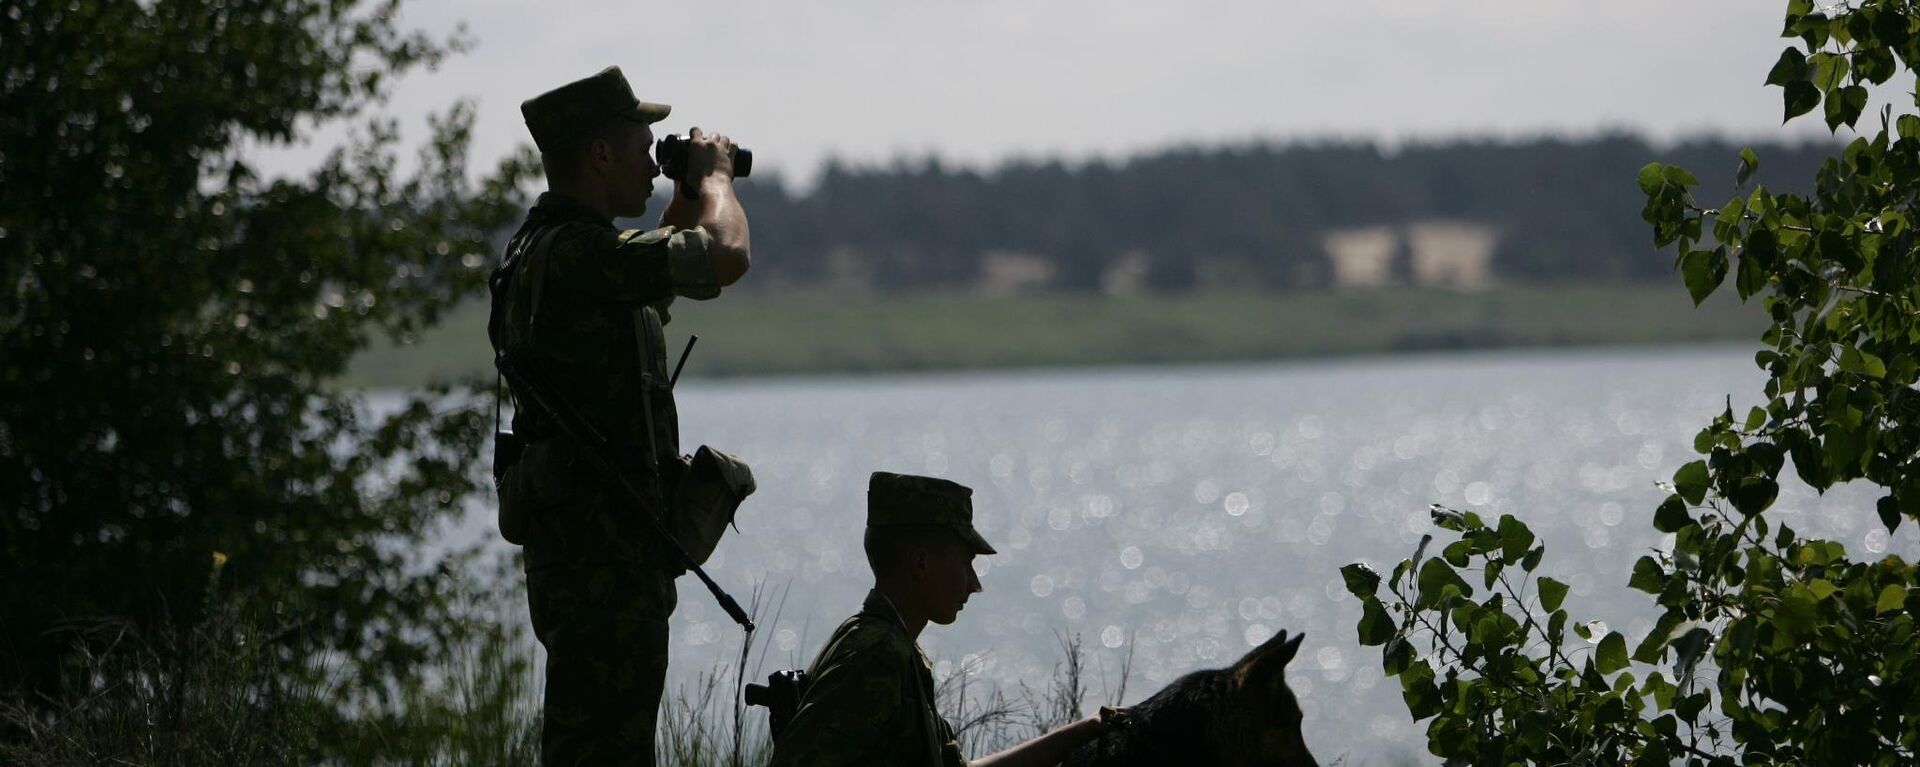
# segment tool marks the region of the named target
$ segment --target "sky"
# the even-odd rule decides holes
[[[400,82],[387,108],[414,137],[424,133],[425,115],[466,97],[479,106],[472,156],[483,166],[528,140],[518,102],[611,64],[621,66],[641,99],[671,104],[675,111],[655,133],[683,133],[691,125],[723,132],[755,151],[755,176],[776,172],[804,186],[829,158],[864,166],[932,154],[965,167],[988,168],[1012,158],[1116,159],[1172,145],[1349,138],[1395,143],[1472,136],[1586,135],[1623,128],[1663,141],[1711,132],[1747,140],[1825,133],[1815,118],[1782,128],[1779,90],[1760,84],[1787,41],[1778,38],[1785,0],[1565,0],[1490,2],[1475,0],[1182,0],[1175,2],[1072,0],[715,0],[665,3],[628,0],[413,0],[404,6],[403,25],[444,34],[464,23],[476,47]],[[310,164],[343,132],[323,128],[306,147],[263,151],[267,167],[290,171]]]

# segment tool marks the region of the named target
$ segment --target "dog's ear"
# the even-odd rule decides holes
[[[1248,653],[1232,667],[1234,678],[1241,685],[1260,682],[1272,678],[1281,678],[1284,669],[1295,656],[1304,638],[1304,634],[1289,637],[1288,632],[1282,629],[1273,637]]]

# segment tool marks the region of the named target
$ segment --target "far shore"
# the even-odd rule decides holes
[[[677,352],[691,332],[701,338],[685,371],[689,378],[1259,361],[1442,350],[1641,345],[1757,338],[1767,321],[1758,302],[1744,304],[1724,291],[1696,309],[1677,283],[1608,285],[1510,285],[1474,292],[1405,288],[1304,292],[1214,291],[1142,296],[921,294],[889,299],[779,296],[743,291],[708,302],[681,301],[674,304],[668,339]],[[484,300],[463,305],[408,347],[381,341],[357,359],[341,383],[354,388],[406,387],[492,375]]]

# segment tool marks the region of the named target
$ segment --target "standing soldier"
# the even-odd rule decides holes
[[[808,686],[776,743],[772,767],[853,767],[863,765],[898,767],[968,767],[951,727],[937,710],[930,666],[915,641],[929,622],[950,626],[970,596],[983,590],[971,563],[975,556],[996,553],[972,526],[971,489],[945,479],[875,472],[869,482],[867,524],[863,544],[875,582],[860,611],[833,633],[807,672]],[[973,763],[974,767],[1023,767],[1059,764],[1070,750],[1098,736],[1108,725],[1099,717],[1087,717]]]
[[[510,349],[614,445],[618,464],[660,505],[678,479],[678,430],[661,328],[673,298],[711,299],[742,276],[749,266],[749,225],[732,187],[731,141],[691,129],[685,169],[656,229],[619,231],[612,219],[642,215],[660,169],[650,152],[654,139],[650,125],[668,116],[669,106],[638,101],[618,67],[612,67],[524,102],[521,110],[540,153],[550,190],[539,197],[495,272],[489,334],[496,351]],[[656,720],[668,659],[668,621],[676,603],[675,578],[684,571],[629,498],[536,408],[522,407],[512,418],[521,453],[496,462],[511,467],[501,488],[502,533],[524,546],[531,623],[547,654],[542,761],[549,767],[616,764],[653,765]]]

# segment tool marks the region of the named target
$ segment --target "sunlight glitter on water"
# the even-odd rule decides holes
[[[1060,658],[1057,634],[1082,634],[1087,651],[1110,670],[1132,653],[1131,701],[1190,670],[1226,664],[1282,628],[1308,638],[1288,677],[1317,715],[1307,733],[1316,750],[1389,760],[1421,751],[1421,727],[1406,722],[1396,683],[1381,683],[1378,651],[1355,643],[1358,603],[1345,594],[1337,567],[1360,560],[1386,571],[1430,531],[1427,503],[1522,517],[1549,548],[1540,573],[1569,583],[1577,620],[1600,619],[1639,635],[1650,629],[1651,603],[1623,587],[1637,554],[1664,545],[1649,519],[1664,494],[1654,486],[1692,456],[1691,435],[1727,403],[1757,398],[1761,376],[1743,348],[1445,355],[1308,364],[688,383],[679,393],[685,449],[708,443],[748,460],[760,485],[711,563],[713,577],[742,597],[757,582],[790,590],[772,636],[768,667],[804,666],[833,627],[857,607],[869,584],[860,542],[866,475],[875,470],[939,473],[975,488],[976,527],[1001,553],[977,569],[984,587],[953,626],[929,628],[925,645],[938,662],[976,653],[996,661],[981,677],[1006,684],[1045,677]],[[1778,512],[1803,533],[1835,536],[1855,554],[1920,553],[1914,525],[1887,536],[1862,494],[1845,487],[1822,497],[1791,483],[1782,489]],[[738,636],[693,579],[683,579],[672,666],[675,675],[697,675],[738,649]]]

